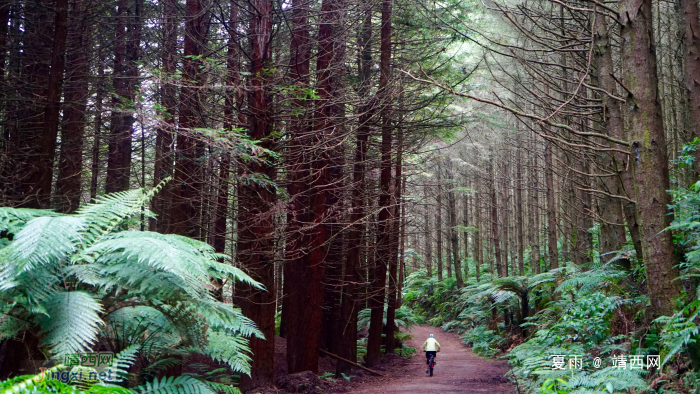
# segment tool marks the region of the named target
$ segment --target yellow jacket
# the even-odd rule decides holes
[[[428,338],[423,345],[423,351],[439,351],[441,350],[440,345],[434,338]]]

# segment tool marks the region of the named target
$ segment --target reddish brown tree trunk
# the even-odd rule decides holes
[[[309,166],[306,155],[306,148],[310,140],[310,122],[306,98],[297,98],[292,103],[290,126],[291,141],[288,156],[289,165],[287,190],[290,197],[288,208],[283,290],[284,295],[280,331],[282,337],[299,336],[304,323],[301,319],[301,312],[304,302],[304,285],[302,279],[305,268],[308,264],[308,247],[309,239],[307,230],[303,228],[308,222],[308,198]],[[310,48],[309,3],[304,0],[295,0],[292,4],[292,32],[290,66],[290,75],[292,82],[299,92],[297,95],[303,94],[309,86]],[[297,341],[287,341],[287,365],[297,365],[301,363],[298,359],[303,349],[296,349]]]
[[[52,46],[54,32],[52,28],[54,19],[50,11],[52,5],[46,0],[25,4],[20,13],[20,7],[14,7],[18,12],[18,18],[13,17],[12,34],[16,39],[11,52],[8,76],[10,88],[16,92],[16,100],[8,100],[7,117],[8,160],[4,169],[4,175],[12,181],[7,191],[8,199],[11,205],[24,207],[39,208],[45,199],[45,192],[39,193],[37,181],[44,169],[40,168],[44,151],[42,133],[44,125],[43,121],[46,108],[45,98],[50,70]]]
[[[86,111],[88,92],[89,65],[86,51],[90,41],[85,20],[83,0],[75,0],[73,4],[71,30],[69,34],[70,47],[67,58],[67,82],[65,88],[65,100],[63,112],[63,120],[61,150],[59,164],[59,172],[56,186],[58,199],[58,210],[65,213],[72,213],[79,207],[82,188],[81,182],[84,129],[86,125]]]
[[[355,154],[353,169],[352,208],[350,219],[351,226],[348,233],[348,245],[343,288],[341,312],[341,319],[338,331],[338,355],[353,362],[357,362],[357,315],[360,304],[358,300],[359,290],[357,284],[363,276],[361,272],[361,248],[365,226],[364,222],[365,172],[365,162],[367,154],[367,144],[370,131],[369,122],[371,118],[370,109],[371,103],[365,103],[360,109],[359,125],[357,131]],[[364,21],[359,40],[360,51],[360,97],[367,101],[370,81],[371,63],[370,41],[372,8],[366,5]],[[339,362],[335,365],[337,374],[348,372],[350,368],[347,364]]]
[[[51,188],[53,177],[53,169],[57,138],[59,126],[60,106],[63,82],[63,77],[65,62],[65,54],[67,33],[68,0],[56,0],[55,7],[54,30],[51,57],[51,65],[48,77],[48,84],[46,92],[46,102],[43,117],[43,122],[40,141],[40,154],[36,164],[36,171],[32,174],[30,181],[34,188],[32,199],[36,199],[35,206],[43,208],[48,208],[50,204]]]
[[[112,79],[113,83],[112,112],[111,117],[108,162],[106,188],[107,193],[125,190],[129,188],[131,160],[131,146],[133,127],[133,107],[135,96],[135,81],[128,75],[137,66],[128,63],[135,60],[133,51],[138,49],[138,41],[134,44],[133,39],[139,40],[133,35],[132,27],[134,23],[140,24],[139,17],[139,0],[137,0],[133,10],[128,6],[128,0],[119,0],[117,4],[117,15],[113,75]]]
[[[391,219],[392,213],[391,172],[392,127],[391,122],[389,85],[391,53],[392,15],[392,0],[382,0],[381,23],[380,70],[379,92],[382,105],[381,173],[380,179],[379,212],[377,231],[377,245],[378,251],[374,271],[373,294],[370,300],[371,315],[367,349],[367,365],[371,367],[379,363],[385,294],[386,276],[391,250]]]
[[[160,124],[156,131],[156,145],[154,169],[154,186],[159,185],[166,177],[173,176],[172,157],[173,142],[176,129],[177,95],[177,88],[172,81],[175,77],[177,62],[177,46],[178,34],[177,30],[178,16],[178,0],[164,0],[163,5],[162,51],[161,58],[163,73],[160,91],[160,98],[162,109]],[[152,200],[151,210],[159,217],[150,221],[149,226],[150,230],[168,233],[173,233],[171,217],[167,207],[172,197],[172,182],[168,183]]]
[[[273,383],[274,377],[275,290],[274,285],[274,224],[272,208],[276,198],[275,190],[253,182],[239,185],[238,240],[237,252],[240,263],[253,279],[266,286],[266,291],[240,286],[236,288],[236,302],[240,303],[243,313],[254,321],[265,337],[251,339],[250,344],[253,356],[251,377],[244,377],[242,385],[245,389]],[[250,113],[248,120],[250,138],[262,141],[261,146],[268,149],[272,147],[271,135],[273,128],[272,110],[273,98],[270,92],[270,75],[263,70],[271,67],[271,50],[273,2],[268,0],[254,0],[251,5],[252,13],[249,31],[251,47],[251,79],[248,106]],[[274,167],[269,163],[255,163],[250,164],[249,168],[239,170],[242,175],[246,172],[274,178]]]
[[[104,80],[105,58],[104,49],[98,49],[97,70],[97,74],[98,80],[95,84],[95,106],[94,133],[92,149],[90,192],[90,198],[93,203],[96,199],[98,186],[98,181],[100,166],[100,146],[102,130],[102,114],[104,94]]]
[[[397,292],[399,280],[397,271],[398,267],[399,244],[401,223],[401,213],[400,208],[402,181],[403,129],[399,127],[397,134],[397,152],[395,169],[394,190],[394,209],[392,231],[392,243],[391,247],[392,251],[390,256],[388,273],[389,279],[387,294],[387,322],[385,330],[386,336],[386,354],[394,353],[395,333],[395,316],[398,303]]]
[[[186,13],[182,86],[180,96],[178,133],[176,142],[177,146],[173,191],[170,217],[172,221],[171,232],[191,237],[197,239],[201,237],[202,201],[204,168],[204,148],[203,143],[195,138],[196,134],[195,128],[202,126],[201,90],[203,74],[200,70],[201,62],[200,56],[203,52],[208,26],[208,13],[203,9],[200,0],[186,0]]]

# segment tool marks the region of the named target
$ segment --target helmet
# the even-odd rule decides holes
[[[429,336],[430,338],[434,338],[434,334],[430,334]]]

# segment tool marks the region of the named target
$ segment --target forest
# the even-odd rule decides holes
[[[700,383],[700,5],[695,0],[0,0],[0,392],[5,393],[380,393],[388,381],[396,392],[412,393],[447,381],[427,380],[419,333],[430,332],[471,354],[501,360],[490,387],[470,363],[437,359],[436,379],[452,379],[449,393],[699,393]],[[409,378],[396,372],[411,364],[419,376]]]

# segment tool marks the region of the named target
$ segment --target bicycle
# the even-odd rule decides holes
[[[428,362],[429,372],[429,376],[433,377],[433,372],[435,364],[435,362],[434,355],[431,354]]]

